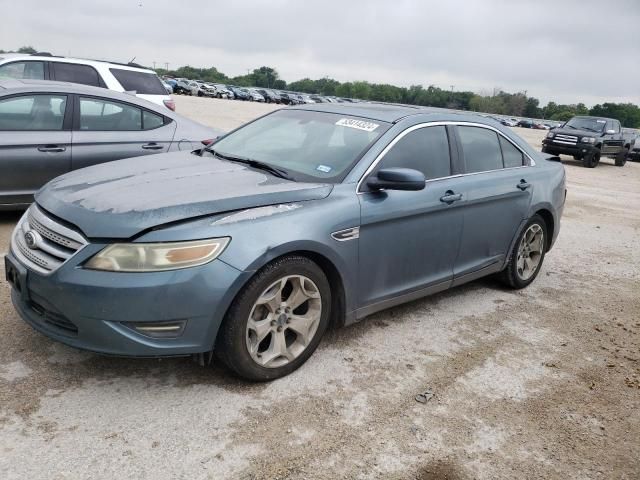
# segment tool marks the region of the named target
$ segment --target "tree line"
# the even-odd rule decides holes
[[[206,68],[197,68],[189,66],[183,66],[176,69],[168,70],[160,68],[155,69],[158,74],[247,87],[273,88],[279,90],[289,90],[311,94],[352,98],[364,100],[455,109],[517,117],[540,118],[558,121],[565,121],[576,115],[589,115],[609,117],[618,119],[624,127],[640,128],[640,108],[632,103],[602,103],[589,108],[582,103],[572,104],[558,104],[550,102],[542,108],[538,99],[521,92],[510,93],[496,87],[490,94],[480,94],[469,91],[446,90],[433,85],[426,87],[419,85],[401,87],[389,84],[381,84],[364,81],[342,82],[326,77],[315,79],[306,78],[288,83],[279,77],[277,70],[271,67],[263,66],[240,76],[230,77],[214,67]],[[34,47],[26,46],[16,50],[20,53],[36,53]]]

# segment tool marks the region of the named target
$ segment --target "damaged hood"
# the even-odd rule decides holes
[[[222,160],[208,156],[202,157],[186,152],[175,152],[115,161],[71,172],[49,182],[35,196],[37,204],[54,215],[76,226],[89,238],[129,238],[145,230],[168,223],[200,216],[275,204],[320,199],[331,193],[332,185],[292,182],[242,164]]]

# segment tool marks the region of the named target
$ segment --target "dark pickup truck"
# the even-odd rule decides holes
[[[601,155],[615,159],[615,166],[624,166],[630,151],[634,147],[635,135],[623,133],[619,120],[600,117],[576,116],[560,127],[551,130],[543,141],[542,152],[555,155],[564,154],[573,156],[577,160],[582,160],[584,167],[593,168],[598,165]]]

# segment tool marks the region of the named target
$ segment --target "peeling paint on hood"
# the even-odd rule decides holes
[[[71,172],[48,183],[36,195],[36,202],[47,211],[76,226],[88,237],[117,238],[129,238],[144,230],[168,223],[200,216],[257,207],[325,198],[330,192],[332,185],[293,182],[247,166],[207,156],[202,157],[185,152],[174,152],[107,163]]]

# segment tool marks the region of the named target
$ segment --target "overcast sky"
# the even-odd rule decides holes
[[[169,63],[170,68],[185,65],[200,67],[214,66],[232,77],[262,65],[274,66],[286,81],[327,76],[343,81],[364,80],[407,86],[415,83],[487,93],[497,86],[509,92],[524,91],[545,103],[551,99],[560,103],[584,102],[589,106],[607,101],[640,103],[640,0],[321,0],[249,0],[237,1],[191,0],[19,0],[1,0],[0,49],[13,49],[26,45],[57,54],[126,61],[135,56],[137,62],[148,65]]]

